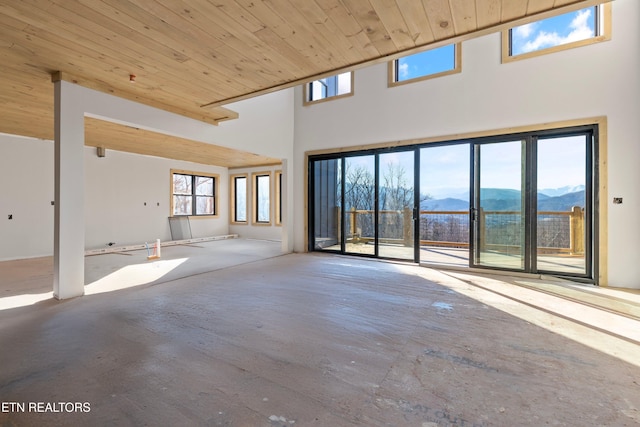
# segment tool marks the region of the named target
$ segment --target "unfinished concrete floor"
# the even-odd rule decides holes
[[[560,282],[441,272],[411,265],[320,254],[294,254],[262,259],[174,280],[96,294],[61,302],[49,299],[30,306],[0,310],[0,402],[26,403],[24,413],[17,408],[0,412],[0,425],[113,426],[470,426],[630,426],[640,424],[640,294],[587,287]],[[29,402],[88,402],[91,412],[29,412]]]

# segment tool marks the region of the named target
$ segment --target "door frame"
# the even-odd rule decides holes
[[[472,139],[470,150],[470,209],[469,266],[473,268],[503,271],[511,271],[519,273],[546,274],[589,283],[597,283],[599,272],[598,252],[599,244],[598,201],[599,180],[598,160],[599,146],[599,130],[597,124],[555,129],[492,136]],[[587,145],[585,163],[585,263],[584,274],[576,274],[547,270],[538,270],[537,265],[537,143],[540,140],[585,135]],[[522,159],[525,194],[523,198],[524,226],[524,263],[522,269],[516,269],[488,266],[475,263],[477,241],[475,221],[477,221],[476,209],[479,200],[477,176],[481,150],[475,148],[487,144],[513,141],[522,140],[525,145],[523,151],[526,158]]]

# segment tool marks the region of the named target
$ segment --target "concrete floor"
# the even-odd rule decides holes
[[[116,288],[61,302],[50,300],[0,310],[0,426],[117,426],[420,426],[631,426],[640,424],[640,293],[583,286],[566,282],[436,271],[419,266],[323,254],[294,254],[279,256],[266,244],[249,259],[237,259],[231,245],[243,242],[224,241],[210,249],[229,262],[210,272],[188,273],[186,260],[181,275],[174,269],[142,285]],[[65,412],[60,402],[86,402],[91,412]],[[98,279],[122,280],[117,265],[112,272],[105,261]],[[7,264],[0,264],[0,278],[13,277],[14,289],[7,298],[17,297],[17,273],[7,274]],[[182,248],[182,258],[197,257],[205,248]],[[32,269],[29,292],[41,294]],[[13,402],[26,404],[24,413]]]

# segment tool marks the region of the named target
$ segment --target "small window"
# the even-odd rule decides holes
[[[282,171],[275,171],[276,197],[276,202],[275,204],[276,208],[275,221],[276,225],[282,225],[282,180],[283,178]]]
[[[393,86],[406,83],[424,80],[442,76],[461,72],[461,43],[444,46],[403,57],[393,61],[389,62],[389,86]]]
[[[217,189],[218,175],[198,174],[187,172],[172,170],[172,197],[171,201],[172,211],[172,216],[213,216],[217,215],[215,194]]]
[[[311,103],[325,100],[330,98],[334,98],[352,95],[353,93],[353,72],[348,72],[336,75],[313,81],[305,85],[304,96],[305,105]]]
[[[591,44],[610,39],[611,29],[611,4],[605,4],[586,8],[512,28],[502,33],[502,61],[506,62]]]
[[[253,218],[255,224],[262,224],[266,225],[271,223],[271,172],[266,172],[262,173],[253,173]]]
[[[247,174],[243,175],[231,175],[231,192],[232,204],[231,202],[232,210],[231,217],[233,223],[247,223]]]

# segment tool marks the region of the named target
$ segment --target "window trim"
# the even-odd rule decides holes
[[[271,201],[273,197],[273,188],[272,171],[262,171],[260,172],[253,172],[251,175],[251,183],[252,203],[251,201],[252,209],[252,225],[261,226],[271,226],[273,222],[273,205]],[[257,179],[261,176],[269,176],[269,221],[258,221],[258,204],[257,200],[258,194],[258,190]]]
[[[249,211],[249,178],[247,172],[242,174],[234,174],[229,176],[230,182],[230,223],[236,225],[248,225],[249,221],[248,219]],[[236,218],[236,178],[246,178],[245,199],[245,214],[246,220],[242,221],[237,221]]]
[[[191,219],[214,218],[219,217],[219,197],[220,175],[214,173],[200,172],[177,169],[170,169],[170,178],[169,182],[170,188],[170,217],[187,217]],[[199,177],[212,178],[214,179],[213,188],[213,196],[214,202],[213,206],[214,212],[213,214],[193,214],[193,209],[191,215],[178,215],[174,214],[174,186],[173,178],[174,174],[185,175],[193,177]],[[192,187],[192,198],[194,195],[195,188]],[[195,210],[195,205],[192,206]]]
[[[342,94],[330,96],[321,99],[315,100],[309,100],[309,87],[312,82],[319,80],[322,78],[333,77],[343,73],[339,73],[332,75],[327,76],[308,82],[303,85],[303,106],[313,105],[327,101],[348,97],[353,96],[355,92],[355,86],[354,88],[355,78],[355,74],[353,71],[349,71],[351,80],[350,92]]]
[[[541,49],[534,51],[520,54],[515,56],[511,55],[511,36],[513,27],[501,32],[501,58],[502,63],[507,63],[521,60],[544,55],[575,48],[594,44],[610,40],[612,31],[611,3],[607,3],[596,5],[597,12],[599,16],[599,34],[593,37],[586,39]],[[542,20],[534,20],[533,22],[538,22]]]
[[[274,220],[276,226],[282,226],[282,183],[283,175],[282,170],[277,170],[274,172],[275,178],[274,177],[275,195],[275,206],[274,204],[275,210]]]
[[[394,87],[417,82],[428,80],[454,74],[462,73],[462,43],[454,43],[454,67],[453,69],[431,74],[400,81],[396,81],[396,77],[397,63],[400,58],[388,62],[387,65],[388,87]],[[428,49],[420,52],[417,52],[413,54],[416,54],[424,52],[434,49]],[[447,44],[437,48],[448,46]],[[402,57],[410,56],[412,55],[407,55]]]

